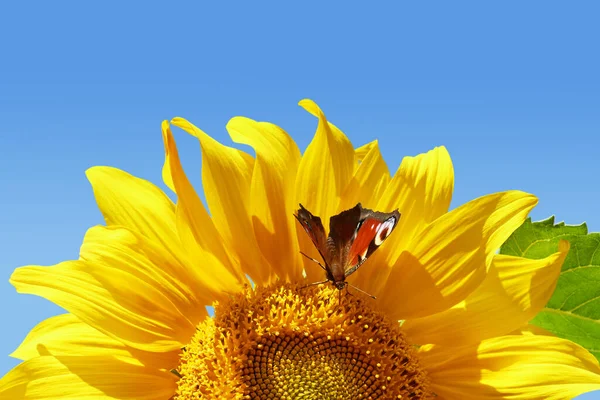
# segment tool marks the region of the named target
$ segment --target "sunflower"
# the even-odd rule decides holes
[[[176,205],[155,185],[114,168],[96,167],[86,171],[107,226],[92,227],[85,235],[78,259],[51,266],[18,267],[10,279],[18,292],[39,295],[64,308],[68,313],[47,319],[34,328],[12,355],[24,361],[0,380],[1,399],[386,399],[565,399],[600,388],[600,368],[596,359],[580,346],[529,326],[528,321],[543,307],[553,291],[570,244],[563,241],[551,256],[538,261],[496,254],[496,250],[523,221],[538,199],[519,190],[486,195],[449,211],[454,176],[450,157],[443,146],[414,157],[406,157],[392,178],[375,141],[355,150],[343,132],[331,124],[313,101],[303,100],[299,104],[319,119],[316,134],[303,155],[285,131],[275,125],[236,116],[226,125],[233,141],[253,147],[256,156],[222,145],[181,117],[170,122],[199,139],[202,152],[202,182],[209,213],[183,171],[169,123],[161,125],[166,154],[162,180],[177,195]],[[386,213],[398,209],[402,215],[394,233],[349,280],[352,285],[376,296],[374,300],[356,291],[340,293],[331,283],[305,287],[323,278],[323,271],[299,252],[318,258],[318,253],[293,216],[299,202],[324,220],[358,204]]]

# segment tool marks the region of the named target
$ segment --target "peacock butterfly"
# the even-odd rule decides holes
[[[341,290],[350,284],[345,279],[355,272],[392,232],[399,221],[400,213],[396,210],[390,213],[377,212],[363,208],[359,202],[355,207],[331,217],[329,234],[327,237],[320,218],[315,216],[300,204],[300,208],[294,216],[300,223],[321,255],[325,265],[303,253],[301,253],[318,264],[326,271],[326,281],[316,282],[310,285],[316,285],[331,282],[337,289]],[[364,293],[365,292],[351,285],[354,288]]]

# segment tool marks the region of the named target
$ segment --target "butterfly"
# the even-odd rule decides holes
[[[302,254],[318,264],[325,270],[327,280],[320,282],[316,282],[308,286],[330,282],[340,291],[350,284],[345,279],[358,270],[367,259],[384,241],[392,233],[400,218],[400,213],[396,210],[390,213],[377,212],[363,208],[359,202],[356,206],[331,217],[329,222],[330,226],[329,233],[327,237],[320,218],[315,216],[300,204],[300,208],[294,215],[306,232],[321,255],[325,265],[303,253]],[[368,294],[360,289],[351,285],[355,289]]]

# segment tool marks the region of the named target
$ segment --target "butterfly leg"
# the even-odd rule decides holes
[[[350,286],[354,289],[372,298],[372,299],[376,299],[376,297],[375,296],[368,293],[355,286],[348,283],[348,286]]]
[[[329,282],[329,280],[324,280],[326,281],[323,281],[311,283],[300,288],[301,289],[302,289],[312,286],[323,284]]]

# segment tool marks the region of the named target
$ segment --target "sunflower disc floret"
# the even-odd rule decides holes
[[[186,346],[178,372],[183,376],[179,382],[178,399],[356,399],[428,398],[427,379],[398,326],[371,309],[367,301],[346,293],[340,301],[335,289],[330,287],[308,288],[288,284],[253,290],[248,288],[242,293],[215,307],[215,317],[201,323],[190,345]]]

